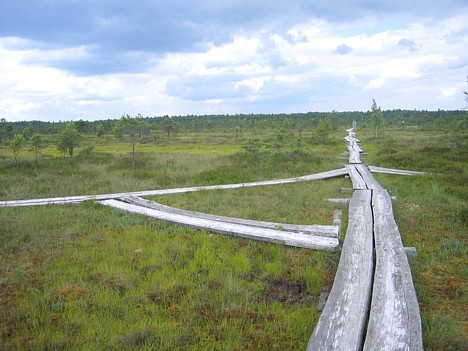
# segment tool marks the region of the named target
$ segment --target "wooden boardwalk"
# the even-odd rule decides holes
[[[136,192],[6,201],[0,201],[0,207],[33,206],[57,204],[72,204],[90,200],[99,202],[104,205],[155,218],[193,227],[241,237],[300,247],[315,249],[333,250],[339,247],[340,224],[341,213],[336,211],[333,225],[299,225],[256,221],[217,216],[174,208],[143,199],[140,197],[179,194],[203,190],[232,189],[257,186],[276,185],[350,175],[353,186],[352,199],[329,199],[338,202],[349,202],[349,222],[334,283],[326,304],[308,344],[307,350],[423,350],[420,313],[409,264],[393,214],[391,199],[386,190],[376,181],[371,172],[407,175],[420,175],[425,173],[368,166],[362,163],[360,156],[363,152],[352,128],[346,138],[349,157],[345,168],[294,178],[235,184],[140,191]]]
[[[322,314],[309,342],[307,350],[422,350],[422,334],[419,308],[409,265],[398,228],[393,216],[393,210],[390,196],[374,178],[369,168],[360,161],[361,148],[357,146],[359,142],[355,137],[354,130],[348,130],[349,172],[353,185],[354,193],[349,205],[349,223],[334,284]],[[416,174],[416,172],[401,171],[397,174]]]

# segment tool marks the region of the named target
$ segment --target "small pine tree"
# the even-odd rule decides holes
[[[114,134],[118,139],[122,139],[126,135],[130,138],[132,145],[132,162],[135,163],[135,152],[136,144],[149,132],[150,126],[141,119],[136,117],[134,118],[128,115],[123,115],[119,120],[115,126],[113,130]]]
[[[384,121],[383,116],[383,114],[379,106],[377,106],[375,99],[372,99],[373,103],[371,109],[371,125],[374,127],[375,131],[375,135],[377,138],[379,128],[381,127]]]
[[[33,133],[31,138],[31,142],[33,149],[35,152],[36,163],[38,160],[38,156],[39,150],[43,148],[44,147],[43,142],[41,135],[37,133]]]
[[[327,120],[319,120],[317,128],[315,132],[315,139],[316,139],[318,143],[323,144],[327,142],[329,138],[329,135],[331,131],[331,126],[329,121]]]
[[[253,139],[249,139],[246,143],[241,146],[244,151],[251,156],[256,160],[258,160],[262,145],[260,139],[258,138],[254,138]]]

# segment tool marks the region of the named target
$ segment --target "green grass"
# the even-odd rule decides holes
[[[305,349],[319,315],[316,308],[322,286],[330,284],[340,255],[239,239],[161,222],[86,202],[80,205],[0,209],[0,350],[94,350],[98,349],[159,350],[288,350]],[[309,144],[310,133],[306,133],[303,156],[291,156],[286,145],[280,153],[261,154],[258,160],[240,153],[242,143],[253,137],[270,138],[260,133],[231,134],[227,133],[181,133],[167,143],[163,140],[137,145],[136,163],[132,164],[129,145],[110,138],[93,139],[95,154],[72,159],[46,156],[57,154],[53,145],[43,151],[38,163],[27,149],[21,152],[19,168],[15,168],[9,150],[0,147],[0,200],[107,193],[200,185],[224,184],[300,176],[342,167],[346,160],[338,159],[344,150],[344,129],[332,134],[335,141],[326,145]],[[363,157],[368,164],[444,174],[412,177],[376,174],[378,181],[399,199],[394,204],[395,214],[405,246],[416,246],[419,257],[411,264],[422,315],[425,350],[464,350],[467,343],[466,297],[467,174],[467,150],[454,148],[443,131],[424,131],[414,128],[383,130],[380,138],[375,138],[372,130],[357,130],[366,153]],[[347,178],[276,186],[202,192],[155,198],[160,202],[181,208],[222,215],[261,220],[302,224],[330,224],[337,205],[323,201],[329,197],[340,197],[339,188],[351,186]],[[346,228],[347,210],[343,206],[343,232]]]
[[[339,189],[350,185],[347,180],[341,178],[321,181],[295,183],[279,186],[270,186],[250,188],[242,188],[234,190],[218,190],[197,192],[174,196],[154,197],[152,200],[175,207],[200,212],[249,219],[276,222],[299,224],[315,224],[332,225],[334,210],[340,207],[325,200],[330,197],[341,197]]]
[[[327,272],[326,263],[331,254],[232,238],[169,224],[109,209],[90,203],[78,205],[2,209],[3,225],[1,265],[2,349],[117,349],[160,349],[175,350],[206,349],[255,350],[304,348],[318,317],[316,305]]]
[[[322,286],[332,281],[337,255],[216,235],[113,210],[90,203],[79,205],[0,209],[2,224],[0,263],[2,345],[2,349],[83,349],[233,350],[304,349],[319,315],[316,308]],[[228,155],[181,153],[157,153],[153,151],[138,154],[134,166],[127,154],[109,153],[71,159],[42,158],[37,162],[23,159],[18,168],[11,167],[10,160],[1,161],[2,199],[73,195],[250,181],[297,176],[335,168],[337,163],[333,156],[316,153],[299,157],[286,154],[264,155],[258,161],[243,155]],[[259,191],[201,192],[198,200],[193,193],[187,196],[201,206],[200,210],[212,207],[215,212],[254,218],[266,211],[270,220],[330,224],[334,208],[323,201],[322,196],[330,197],[322,182],[279,187],[269,187]],[[340,181],[333,181],[326,186],[332,197],[338,191]],[[167,202],[178,201],[183,197],[168,198]],[[292,192],[298,195],[292,202],[289,198]]]
[[[134,165],[129,155],[110,154],[97,152],[89,156],[69,158],[44,158],[36,162],[30,159],[21,161],[18,167],[13,167],[9,160],[0,161],[0,172],[2,180],[0,191],[0,200],[6,200],[77,195],[111,193],[202,185],[223,184],[299,176],[342,167],[342,162],[337,162],[333,156],[321,154],[307,154],[298,158],[287,154],[265,156],[258,162],[242,154],[230,155],[173,153],[137,153]]]

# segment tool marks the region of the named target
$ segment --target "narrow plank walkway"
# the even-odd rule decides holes
[[[370,169],[359,160],[362,149],[354,147],[358,143],[354,131],[350,129],[346,138],[350,155],[348,169],[353,185],[354,193],[349,206],[349,222],[338,268],[333,287],[327,302],[307,347],[307,351],[326,350],[423,350],[420,312],[407,257],[404,250],[397,224],[394,219],[391,199],[387,192],[373,177]],[[393,174],[395,170],[375,168],[374,170]],[[401,171],[397,174],[413,175],[422,173],[406,171]],[[355,294],[358,285],[361,294]],[[357,201],[356,196],[363,200]]]

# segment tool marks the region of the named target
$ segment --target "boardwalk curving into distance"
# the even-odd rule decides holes
[[[360,161],[362,150],[359,146],[354,131],[350,129],[346,138],[348,142],[349,160],[348,167],[354,190],[349,206],[349,223],[334,283],[327,302],[307,347],[307,351],[326,350],[423,350],[419,307],[409,265],[398,228],[393,216],[393,210],[389,194],[373,177],[369,168]],[[396,174],[414,175],[421,173],[405,171]],[[389,172],[395,173],[396,169]]]
[[[334,250],[339,247],[341,212],[337,211],[332,225],[299,225],[267,222],[217,216],[174,208],[143,199],[142,197],[179,194],[204,190],[231,189],[258,186],[275,185],[345,176],[350,176],[353,186],[352,199],[329,199],[339,202],[349,202],[348,226],[334,283],[326,304],[307,346],[307,351],[324,350],[423,350],[420,313],[409,264],[393,214],[391,198],[386,190],[376,181],[371,172],[407,175],[420,175],[426,173],[369,166],[362,163],[360,156],[363,151],[353,129],[349,129],[347,138],[348,162],[345,168],[300,177],[247,183],[142,191],[123,193],[61,197],[40,199],[0,201],[0,207],[15,207],[60,204],[74,204],[86,201],[98,201],[103,205],[184,225],[239,237],[314,249]]]

